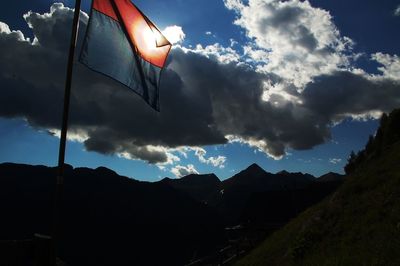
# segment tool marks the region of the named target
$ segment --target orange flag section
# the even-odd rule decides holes
[[[164,65],[172,45],[149,19],[129,0],[94,0],[93,5],[94,9],[122,23],[126,30],[128,36],[126,36],[136,48],[139,56],[150,63],[158,67],[162,68]]]
[[[106,15],[117,21],[119,21],[119,20],[114,10],[111,0],[93,0],[92,7],[93,9]]]

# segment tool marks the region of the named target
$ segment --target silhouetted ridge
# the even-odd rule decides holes
[[[270,173],[266,171],[256,164],[252,164],[252,165],[232,177],[228,179],[223,181],[223,189],[228,189],[232,188],[236,190],[241,190],[244,188],[253,190],[257,191],[272,190],[290,189],[301,188],[307,185],[315,180],[315,177],[309,174],[297,173],[290,173],[286,171],[282,171],[275,174]]]
[[[299,173],[292,173],[284,172],[273,174],[266,171],[256,164],[252,164],[244,170],[238,173],[232,177],[222,182],[221,191],[224,192],[220,195],[216,207],[223,213],[227,220],[227,223],[233,224],[238,223],[243,219],[239,217],[247,217],[250,215],[244,214],[251,212],[246,210],[250,205],[248,201],[254,202],[252,198],[255,194],[269,193],[274,191],[278,194],[286,194],[282,197],[288,197],[290,196],[287,191],[303,189],[313,183],[315,179],[312,175]],[[265,211],[264,205],[268,203],[263,200],[258,202],[251,211],[253,217],[256,216],[266,216],[261,213]],[[286,209],[289,218],[293,215],[293,211]],[[284,208],[287,205],[280,205],[278,200],[275,204]],[[273,216],[272,212],[268,212],[268,216]]]
[[[115,175],[119,175],[116,172],[106,167],[105,167],[99,166],[101,167],[98,167],[94,170],[100,172],[102,174],[111,175],[109,176]]]
[[[284,170],[280,171],[276,174],[283,175],[289,175],[290,173],[288,171]]]
[[[70,165],[65,168],[65,185],[62,218],[64,232],[62,236],[61,258],[71,265],[94,265],[98,266],[115,265],[183,265],[196,258],[207,256],[231,243],[227,241],[224,228],[240,223],[256,233],[258,239],[260,235],[256,228],[265,228],[263,234],[276,229],[276,225],[272,229],[267,226],[272,223],[281,226],[300,211],[321,199],[331,192],[336,187],[315,182],[313,176],[307,174],[282,172],[275,174],[269,173],[255,163],[230,178],[221,182],[215,174],[193,174],[177,179],[166,178],[154,183],[139,181],[119,175],[105,166],[94,169],[83,167],[73,169]],[[0,230],[0,239],[21,239],[30,238],[35,233],[49,234],[52,225],[53,199],[57,168],[11,164],[0,164],[0,194],[6,201],[0,201],[3,226]]]
[[[318,179],[317,177],[316,181],[321,182],[330,182],[339,181],[343,181],[343,180],[345,176],[337,173],[331,172],[328,173],[323,175],[321,175]]]
[[[258,165],[259,164],[254,163],[252,164],[245,169],[244,171],[263,171],[265,170]]]
[[[204,256],[218,247],[224,240],[223,224],[218,214],[207,206],[194,200],[184,193],[162,183],[141,182],[121,176],[106,168],[91,169],[87,168],[78,168],[74,169],[67,167],[65,174],[64,198],[62,211],[61,258],[70,265],[94,265],[98,266],[121,265],[185,265],[194,255]],[[17,164],[0,164],[0,194],[2,199],[0,203],[1,217],[0,240],[30,239],[34,233],[49,234],[53,219],[54,193],[57,169],[43,166],[32,166]]]
[[[342,185],[336,190],[334,194],[318,204],[308,209],[290,222],[283,228],[272,235],[240,261],[237,265],[300,265],[370,265],[374,264],[385,265],[400,265],[400,244],[398,240],[400,236],[399,226],[400,208],[400,109],[396,109],[389,115],[383,115],[375,137],[371,136],[365,148],[357,154],[352,153],[346,166],[347,175]],[[321,186],[326,186],[336,182],[323,182],[344,178],[336,173],[329,173],[320,177],[316,185]]]
[[[246,174],[259,175],[263,175],[267,173],[266,171],[257,164],[255,163],[252,164],[244,170],[242,171],[238,174],[236,175],[242,174]]]
[[[262,168],[257,164],[253,164],[241,171],[230,178],[223,181],[223,189],[228,189],[231,187],[250,185],[255,185],[255,183],[259,182],[259,180],[265,179],[271,177],[272,174],[268,173]]]
[[[180,180],[186,182],[184,181],[191,182],[206,182],[215,183],[217,184],[221,182],[218,177],[214,174],[191,174],[181,178]]]
[[[208,204],[211,200],[212,202],[215,195],[219,193],[220,189],[221,182],[215,174],[205,174],[201,175],[197,174],[190,174],[179,179],[175,179],[165,178],[159,182],[166,184],[178,190],[182,191],[186,193],[196,200],[200,202],[206,203]]]

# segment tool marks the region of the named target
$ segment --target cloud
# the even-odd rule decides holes
[[[196,148],[192,148],[195,152],[195,154],[198,158],[200,162],[207,164],[210,164],[215,167],[223,168],[225,167],[224,163],[226,162],[226,157],[224,156],[211,157],[207,158],[205,157],[207,152],[206,151],[205,149],[198,147],[194,147]]]
[[[333,164],[337,164],[341,162],[343,160],[339,158],[331,158],[330,157],[329,162]]]
[[[178,165],[176,166],[171,169],[171,173],[172,173],[178,178],[191,174],[199,174],[199,173],[195,168],[193,164],[190,164],[186,166]]]
[[[234,10],[238,12],[242,10],[244,7],[244,5],[241,0],[224,0],[224,2],[227,8],[230,9]]]
[[[70,132],[79,132],[84,135],[84,144],[87,150],[108,154],[118,154],[126,158],[146,160],[151,163],[166,163],[171,156],[168,156],[169,148],[188,145],[199,146],[226,143],[225,137],[217,130],[206,94],[194,92],[190,94],[181,78],[176,72],[166,69],[163,74],[163,88],[168,88],[162,93],[163,109],[159,115],[145,106],[140,98],[115,82],[91,71],[76,62],[71,100]],[[68,52],[68,39],[73,10],[58,4],[53,4],[49,13],[41,14],[29,12],[23,16],[35,35],[36,41],[31,42],[19,31],[11,31],[6,24],[1,23],[0,46],[2,50],[0,57],[3,63],[0,67],[2,93],[0,111],[1,117],[24,117],[33,127],[52,129],[59,127],[63,99],[66,59]],[[82,15],[79,35],[83,37],[87,20],[87,15]],[[78,52],[82,41],[80,37],[78,45]],[[197,93],[198,98],[192,96]]]
[[[147,145],[140,146],[134,145],[129,145],[129,143],[120,146],[120,152],[113,149],[112,153],[116,153],[119,156],[126,159],[135,159],[139,158],[148,162],[152,164],[156,164],[160,169],[164,168],[167,165],[171,165],[175,163],[180,161],[179,157],[172,153],[174,152],[164,147],[159,146]],[[99,147],[95,145],[95,151],[98,151]],[[85,143],[88,150],[90,150],[87,143]],[[108,142],[105,143],[107,146]]]
[[[278,160],[282,159],[283,156],[287,154],[285,151],[285,146],[281,143],[276,143],[270,142],[269,144],[266,140],[262,139],[258,139],[251,137],[246,137],[244,138],[239,136],[231,135],[226,136],[231,143],[236,143],[245,144],[252,148],[255,148],[254,152],[258,151],[264,153],[273,159]]]
[[[371,59],[377,62],[382,65],[382,66],[377,69],[382,72],[384,78],[386,78],[400,81],[400,57],[396,55],[392,55],[381,53],[376,53],[371,56]]]
[[[161,113],[155,113],[134,93],[110,79],[91,71],[77,62],[75,64],[71,103],[70,126],[70,138],[82,142],[87,150],[116,155],[130,159],[140,159],[164,168],[177,164],[186,151],[183,147],[194,151],[200,162],[222,168],[227,160],[224,156],[207,157],[202,146],[238,142],[248,145],[276,159],[282,158],[288,149],[309,149],[331,139],[331,126],[348,117],[358,118],[375,117],[383,111],[388,111],[400,105],[400,86],[398,78],[399,56],[377,53],[371,57],[380,64],[380,74],[371,75],[363,71],[340,66],[347,58],[346,40],[341,37],[327,12],[319,9],[314,10],[308,2],[292,1],[281,2],[252,0],[246,5],[239,1],[225,1],[227,6],[238,12],[238,26],[245,27],[249,40],[243,52],[217,43],[204,47],[200,45],[192,49],[176,45],[172,50],[161,80]],[[60,124],[69,36],[73,10],[60,4],[53,4],[49,12],[44,14],[29,12],[23,16],[36,38],[32,41],[25,37],[22,32],[11,30],[6,23],[0,23],[0,87],[2,95],[0,99],[0,116],[8,118],[21,117],[35,128],[49,130],[55,133]],[[284,46],[281,52],[277,46],[282,40],[269,40],[259,34],[265,29],[278,39],[293,33],[288,45],[300,53],[293,60],[279,61],[288,58],[289,49]],[[88,17],[82,13],[79,35],[83,37]],[[301,32],[301,25],[310,32],[315,40],[305,38],[306,34]],[[277,14],[261,13],[256,10],[257,5],[262,10],[275,10]],[[174,174],[189,169],[196,170],[188,165],[176,169]],[[280,72],[277,61],[294,76]],[[310,16],[315,16],[322,21],[319,27]],[[304,59],[304,70],[295,67]],[[253,21],[248,14],[251,11],[255,11]],[[312,60],[317,58],[323,61],[313,64]],[[78,52],[82,41],[78,38]]]
[[[214,43],[216,44],[208,45],[204,47],[200,44],[196,45],[197,46],[193,49],[189,49],[182,47],[181,48],[183,51],[188,52],[193,52],[204,56],[210,59],[216,60],[217,61],[223,64],[235,63],[239,63],[241,56],[238,52],[230,47],[225,47],[218,43]]]
[[[353,43],[349,38],[341,36],[339,31],[334,24],[329,12],[319,8],[315,8],[307,1],[292,0],[288,1],[268,0],[251,0],[246,4],[238,0],[224,0],[226,7],[238,13],[235,24],[244,29],[251,42],[245,48],[246,54],[258,64],[258,70],[267,73],[275,73],[301,89],[316,76],[329,73],[348,66],[349,60],[347,53],[351,50]]]
[[[215,157],[213,156],[209,157],[205,156],[207,155],[207,151],[203,148],[199,147],[195,147],[186,146],[182,147],[179,147],[173,150],[177,152],[182,156],[187,159],[188,157],[188,153],[190,152],[194,152],[194,155],[198,158],[199,162],[211,165],[215,167],[224,168],[227,160],[228,159],[224,156],[219,155]]]
[[[174,26],[169,26],[165,28],[162,32],[165,37],[173,44],[175,44],[182,43],[185,38],[186,35],[185,34],[180,26],[172,25]]]
[[[373,117],[378,119],[383,111],[389,111],[400,106],[400,82],[385,76],[373,77],[366,75],[361,75],[345,71],[340,71],[327,75],[323,75],[317,78],[314,82],[309,84],[301,96],[304,105],[315,113],[318,113],[318,117],[323,121],[339,122],[347,117],[360,118]]]
[[[400,16],[400,5],[395,9],[394,14],[396,16]]]
[[[0,22],[0,33],[4,33],[7,34],[11,33],[11,31],[8,25],[2,22]]]

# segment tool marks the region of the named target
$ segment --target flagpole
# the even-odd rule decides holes
[[[53,231],[53,237],[55,245],[56,254],[59,248],[57,247],[60,228],[60,224],[61,204],[63,191],[64,179],[64,167],[65,155],[66,141],[68,126],[69,110],[71,89],[74,57],[77,39],[77,35],[79,26],[79,16],[80,12],[81,0],[75,0],[75,6],[74,15],[72,28],[69,52],[65,86],[64,95],[64,99],[62,120],[62,124],[59,147],[58,167],[57,174],[57,178],[55,196],[55,203]]]

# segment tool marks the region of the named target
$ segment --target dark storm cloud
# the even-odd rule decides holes
[[[314,82],[309,84],[303,94],[304,104],[311,110],[328,120],[335,120],[339,121],[350,114],[355,115],[361,115],[373,111],[383,111],[387,112],[400,106],[400,82],[390,79],[374,78],[370,78],[349,72],[339,71],[329,75],[319,76]]]
[[[192,91],[188,90],[177,73],[167,69],[163,72],[162,87],[162,113],[157,113],[147,107],[140,98],[125,87],[99,74],[93,72],[76,62],[71,100],[71,113],[70,126],[71,132],[86,132],[88,139],[84,142],[87,149],[109,154],[127,152],[134,158],[140,158],[153,163],[166,161],[168,157],[164,151],[146,147],[146,145],[172,147],[190,145],[194,146],[225,143],[226,139],[217,128],[213,119],[210,100],[206,90]],[[59,128],[60,123],[65,74],[66,57],[68,49],[68,37],[73,11],[58,4],[53,4],[50,13],[45,15],[29,12],[24,17],[32,29],[36,38],[33,43],[25,40],[22,34],[4,30],[0,35],[1,52],[0,58],[3,63],[0,67],[2,96],[1,98],[0,115],[8,117],[24,117],[34,126],[50,128]],[[81,21],[80,35],[82,38],[87,20],[85,15]],[[171,58],[175,56],[173,51]]]
[[[82,136],[86,149],[106,154],[117,154],[129,158],[137,158],[153,163],[166,163],[176,159],[172,158],[168,148],[222,144],[227,142],[226,136],[232,136],[259,148],[272,156],[278,157],[284,154],[287,148],[307,149],[324,142],[330,138],[330,124],[344,115],[359,114],[374,110],[387,110],[399,104],[399,84],[389,80],[373,81],[355,74],[338,72],[328,76],[322,76],[308,86],[301,95],[288,86],[285,91],[303,103],[285,101],[281,95],[272,95],[271,98],[279,100],[279,106],[272,101],[262,101],[266,81],[276,82],[280,80],[277,76],[261,74],[242,66],[218,63],[218,58],[210,59],[201,54],[178,47],[172,51],[161,80],[161,113],[156,113],[137,96],[125,87],[76,63],[71,101],[70,132]],[[53,4],[51,13],[42,15],[31,12],[24,16],[37,38],[33,43],[26,40],[21,33],[9,31],[1,23],[0,44],[0,93],[0,117],[23,117],[34,127],[51,129],[59,128],[60,123],[68,39],[73,11],[58,4]],[[82,37],[88,17],[83,16],[80,31]],[[303,42],[312,46],[312,39]]]
[[[301,18],[305,15],[304,10],[298,7],[294,6],[286,6],[280,9],[274,8],[269,5],[265,5],[265,8],[270,12],[275,15],[270,18],[262,20],[259,25],[260,31],[267,35],[268,35],[268,27],[271,27],[277,30],[286,34],[291,37],[291,42],[301,45],[309,51],[314,51],[318,45],[318,41],[308,28],[302,25],[296,25]]]

